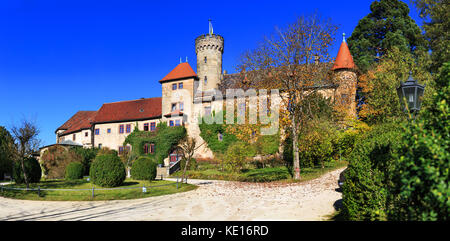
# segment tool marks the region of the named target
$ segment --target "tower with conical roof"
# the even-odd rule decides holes
[[[357,77],[357,68],[354,62],[346,41],[344,32],[342,42],[332,69],[334,73],[334,77],[339,86],[336,92],[336,98],[339,102],[348,107],[348,114],[351,116],[356,117],[356,99]]]
[[[199,89],[203,91],[218,88],[222,72],[222,57],[224,49],[224,38],[221,36],[213,33],[213,30],[211,20],[209,20],[209,33],[201,35],[195,39],[195,47],[197,58],[197,75],[199,79]]]

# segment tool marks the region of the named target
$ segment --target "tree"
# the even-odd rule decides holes
[[[406,3],[396,0],[381,0],[375,1],[369,6],[371,11],[368,15],[361,19],[348,40],[348,45],[356,64],[362,72],[365,72],[385,54],[395,46],[401,51],[409,52],[415,54],[419,52],[427,51],[426,42],[419,27],[409,15],[409,9]]]
[[[425,20],[423,27],[425,31],[425,37],[428,42],[431,51],[432,64],[430,69],[434,73],[436,73],[439,67],[445,62],[450,60],[450,52],[447,50],[450,49],[450,5],[448,0],[415,0],[414,2],[420,11],[420,16]]]
[[[74,162],[78,162],[82,163],[83,159],[82,155],[76,152],[74,148],[65,147],[65,146],[56,145],[50,147],[42,154],[41,161],[42,165],[44,168],[44,172],[47,178],[64,178],[66,170],[66,168],[70,163]]]
[[[27,175],[24,164],[24,158],[30,157],[32,153],[38,150],[41,141],[37,137],[40,131],[34,122],[25,119],[18,125],[16,125],[11,128],[14,137],[18,144],[18,151],[24,177],[27,188],[29,187]]]
[[[0,126],[0,179],[2,179],[5,173],[9,173],[10,174],[12,173],[12,169],[15,156],[15,150],[14,139],[6,128],[2,126]]]
[[[184,168],[181,180],[181,182],[183,182],[187,168],[189,165],[189,163],[193,157],[194,154],[197,149],[201,147],[204,143],[201,144],[197,146],[197,143],[195,139],[190,137],[185,137],[181,142],[180,146],[182,151],[183,158],[185,162]]]
[[[429,58],[427,54],[419,56],[416,61],[413,57],[411,53],[400,51],[397,47],[393,47],[393,49],[382,56],[378,65],[374,66],[359,78],[359,85],[361,89],[361,93],[365,98],[359,109],[359,116],[365,121],[370,124],[374,124],[387,121],[393,118],[404,118],[406,117],[403,111],[400,107],[400,101],[396,90],[399,86],[401,81],[405,82],[411,73],[414,79],[418,80],[422,84],[427,85],[423,99],[425,109],[428,104],[431,97],[433,86],[431,80],[431,76],[427,69],[428,62]]]
[[[331,59],[329,55],[329,48],[333,41],[337,28],[329,19],[325,20],[316,15],[298,17],[295,22],[289,25],[284,29],[276,28],[276,32],[269,37],[266,37],[259,47],[251,51],[247,51],[242,57],[238,69],[245,74],[246,85],[251,88],[280,89],[281,104],[280,117],[280,124],[286,127],[290,127],[292,137],[293,157],[294,179],[300,179],[299,151],[297,142],[299,134],[307,121],[306,116],[309,110],[302,107],[305,100],[308,96],[315,93],[320,85],[326,83],[319,83],[323,80],[329,79],[329,72],[330,66],[324,63],[329,63]],[[314,64],[317,59],[322,63]]]

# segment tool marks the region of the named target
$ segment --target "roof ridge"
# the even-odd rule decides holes
[[[143,100],[154,99],[161,98],[163,97],[152,97],[148,98],[142,98],[131,100],[126,100],[113,102],[103,103],[104,105],[107,104],[112,104],[119,103],[130,102],[134,101]]]

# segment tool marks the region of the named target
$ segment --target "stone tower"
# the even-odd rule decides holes
[[[211,22],[210,21],[209,30],[209,34],[201,35],[195,39],[195,46],[197,58],[197,75],[199,79],[199,83],[198,88],[203,91],[218,88],[222,72],[222,58],[224,47],[224,40],[222,36],[213,33]]]
[[[348,106],[348,112],[349,116],[356,117],[356,99],[357,77],[357,68],[354,62],[345,39],[345,33],[344,33],[342,42],[332,69],[334,73],[334,77],[339,84],[337,91],[337,97],[338,101],[341,101],[344,105]]]

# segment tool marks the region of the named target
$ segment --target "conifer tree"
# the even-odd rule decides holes
[[[387,52],[395,46],[402,51],[409,51],[414,55],[421,51],[427,51],[426,42],[421,33],[421,29],[409,15],[409,9],[406,3],[396,0],[381,0],[372,2],[370,8],[371,12],[359,21],[348,41],[348,45],[358,68],[365,72]]]

